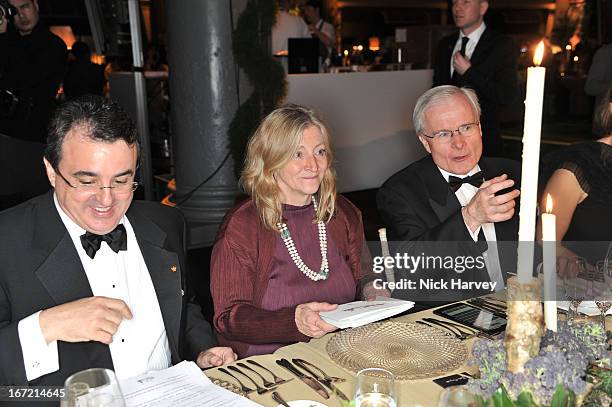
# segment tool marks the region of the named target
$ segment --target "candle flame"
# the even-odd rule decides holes
[[[546,213],[550,214],[552,212],[553,204],[552,198],[550,194],[547,194],[546,203]]]
[[[533,61],[536,66],[540,65],[542,61],[544,52],[544,44],[543,40],[541,40],[538,45],[535,52],[534,56]]]

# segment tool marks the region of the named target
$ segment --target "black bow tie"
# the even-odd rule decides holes
[[[456,192],[464,183],[468,183],[478,188],[484,181],[484,177],[482,171],[480,171],[470,176],[463,178],[456,177],[450,174],[448,182],[453,192]]]
[[[120,223],[114,230],[104,235],[99,235],[88,232],[80,236],[81,243],[88,256],[93,259],[100,248],[102,241],[105,241],[114,252],[117,253],[121,250],[127,250],[127,239],[125,227]]]

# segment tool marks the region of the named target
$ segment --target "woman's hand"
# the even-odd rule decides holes
[[[296,307],[295,314],[295,323],[298,331],[307,336],[315,338],[321,337],[327,333],[332,332],[338,328],[327,323],[320,317],[319,312],[322,311],[331,311],[336,309],[338,305],[321,302],[311,302],[309,303],[301,304]]]

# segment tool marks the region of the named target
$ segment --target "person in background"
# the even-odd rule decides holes
[[[133,201],[139,150],[139,142],[134,123],[118,104],[105,101],[102,97],[88,95],[71,100],[59,107],[51,121],[44,162],[52,191],[0,213],[0,347],[0,385],[62,386],[69,375],[93,367],[113,369],[120,380],[154,370],[166,368],[185,359],[196,361],[201,368],[232,362],[236,357],[230,348],[216,347],[211,327],[203,318],[200,306],[193,301],[186,283],[185,256],[185,220],[178,210],[153,202]]]
[[[324,21],[321,15],[322,5],[321,0],[309,0],[305,3],[304,10],[304,16],[308,24],[308,28],[311,36],[318,39],[320,43],[320,48],[319,52],[320,60],[320,68],[328,66],[333,55],[336,39],[334,26],[328,22]]]
[[[544,171],[543,180],[547,181],[542,193],[540,206],[541,212],[545,212],[547,195],[550,194],[553,202],[556,219],[556,241],[564,241],[562,252],[558,256],[569,257],[576,255],[583,257],[592,265],[604,258],[609,242],[612,238],[612,165],[612,85],[609,85],[601,97],[595,111],[594,122],[603,133],[597,140],[576,144],[549,154],[543,161]]]
[[[483,156],[504,156],[503,147],[499,126],[499,117],[502,107],[516,101],[518,95],[517,70],[519,51],[510,37],[506,37],[486,26],[484,18],[489,6],[488,0],[452,0],[452,13],[458,32],[442,39],[438,45],[434,70],[433,87],[441,85],[452,85],[471,88],[476,91],[482,111],[480,120],[483,137]]]
[[[336,329],[321,318],[318,312],[334,310],[340,304],[355,300],[361,293],[364,298],[374,298],[379,292],[366,279],[370,265],[369,254],[364,246],[364,231],[360,212],[352,203],[337,193],[335,173],[328,129],[310,109],[295,105],[288,105],[272,111],[261,123],[248,144],[245,166],[241,178],[241,184],[250,197],[229,211],[220,229],[212,252],[211,269],[211,289],[214,305],[214,323],[220,343],[230,346],[242,357],[272,352],[283,345],[319,337]]]
[[[85,42],[78,41],[73,44],[71,51],[73,58],[68,65],[67,71],[64,78],[63,89],[67,100],[86,94],[98,95],[102,95],[106,81],[104,75],[104,66],[95,64],[90,61],[91,54],[89,46]]]
[[[272,55],[282,54],[287,55],[288,49],[288,38],[310,38],[310,35],[308,27],[302,18],[289,13],[289,4],[288,0],[278,0],[278,11],[276,15],[276,22],[272,29]]]
[[[602,100],[608,88],[612,83],[612,43],[603,46],[597,50],[593,58],[588,74],[584,89],[585,93],[595,97],[595,107],[600,106]],[[606,135],[604,129],[598,127],[598,120],[595,113],[593,124],[593,132],[598,135]]]
[[[40,20],[37,0],[9,0],[10,4],[18,11],[11,23],[5,17],[0,19],[0,171],[3,175],[2,189],[0,193],[0,209],[6,208],[40,194],[49,188],[41,162],[46,135],[46,126],[56,105],[55,98],[64,75],[67,56],[66,45],[59,37],[51,33]]]

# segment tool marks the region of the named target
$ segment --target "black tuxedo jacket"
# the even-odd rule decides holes
[[[377,196],[377,207],[387,231],[388,240],[401,252],[407,251],[417,255],[424,253],[428,255],[455,256],[469,255],[474,257],[482,254],[488,247],[485,242],[474,242],[463,220],[460,202],[433,161],[430,154],[422,159],[412,164],[390,177],[379,190]],[[504,277],[508,271],[515,272],[516,258],[516,242],[518,238],[518,203],[514,215],[510,220],[494,224],[497,241],[506,243],[498,243],[500,261]],[[516,182],[516,188],[520,188],[520,166],[517,162],[502,158],[482,158],[479,165],[486,180],[505,173]],[[473,281],[490,281],[486,268],[470,273],[469,278]],[[431,275],[435,276],[437,271],[432,271]],[[471,296],[479,294],[472,291]],[[445,242],[437,244],[428,242]]]
[[[38,311],[93,295],[76,249],[56,209],[52,191],[0,213],[0,341],[0,385],[28,385],[18,333],[18,321]],[[134,201],[127,213],[155,288],[171,350],[172,364],[185,359],[194,360],[199,352],[215,345],[210,326],[203,318],[200,307],[192,301],[186,286],[185,231],[184,219],[178,210],[152,202]],[[60,370],[31,381],[29,385],[48,385],[61,386],[70,374],[92,367],[113,368],[109,347],[99,342],[87,342],[71,343],[58,341],[58,347]]]
[[[462,75],[457,74],[451,77],[450,70],[453,49],[458,39],[459,32],[442,39],[438,45],[434,70],[433,86],[446,85],[452,85],[471,88],[475,90],[478,96],[481,107],[481,121],[483,137],[484,156],[503,156],[501,137],[499,133],[499,115],[501,106],[516,102],[518,94],[517,75],[519,51],[512,39],[486,27],[470,59],[471,67]]]

